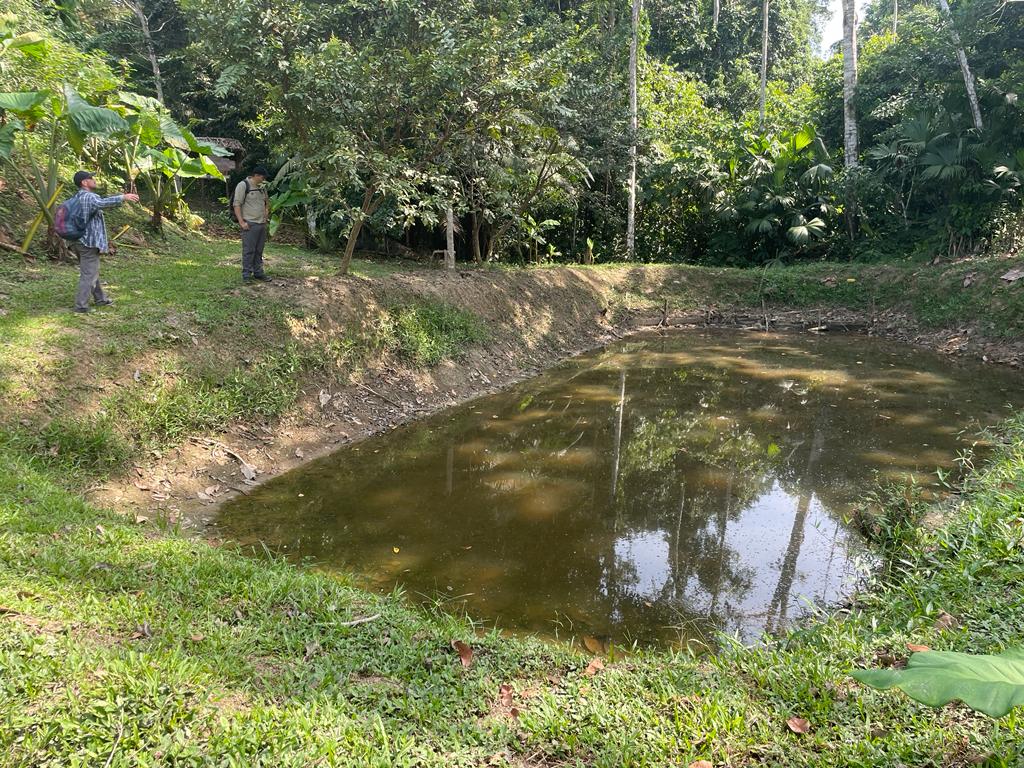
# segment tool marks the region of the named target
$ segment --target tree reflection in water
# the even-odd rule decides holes
[[[723,630],[749,638],[782,628],[807,600],[833,600],[850,586],[856,541],[841,522],[851,503],[874,484],[875,473],[928,472],[956,457],[960,430],[999,419],[1002,405],[1016,395],[1009,378],[950,365],[939,358],[861,339],[697,333],[629,341],[580,358],[511,390],[339,452],[268,483],[224,508],[220,525],[234,537],[361,574],[368,582],[389,590],[396,584],[432,599],[460,595],[470,613],[506,628],[613,636],[618,642],[669,642]],[[957,398],[969,386],[973,403]]]

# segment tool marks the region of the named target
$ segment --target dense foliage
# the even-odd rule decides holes
[[[82,156],[130,186],[138,179],[158,227],[164,214],[184,214],[182,179],[217,174],[208,158],[219,150],[195,140],[194,134],[237,138],[248,148],[242,171],[261,161],[274,167],[275,216],[300,223],[310,244],[343,252],[346,266],[356,246],[389,254],[443,247],[446,210],[456,213],[460,257],[481,260],[609,260],[623,258],[631,136],[628,97],[629,3],[606,0],[465,0],[443,5],[399,1],[324,3],[307,0],[117,0],[12,0],[13,12],[0,20],[0,150],[15,185],[29,188],[45,220],[59,173]],[[817,56],[820,28],[829,10],[818,0],[781,0],[769,4],[766,115],[759,119],[762,3],[752,0],[721,3],[649,0],[640,19],[637,259],[757,265],[778,259],[871,257],[916,252],[923,257],[956,256],[984,246],[1020,208],[1024,166],[1024,117],[1018,95],[1024,85],[1024,5],[996,0],[959,0],[948,22],[932,0],[898,8],[888,0],[870,2],[861,26],[856,97],[861,157],[843,158],[842,55]],[[958,57],[960,46],[975,75],[984,129],[972,123]],[[72,104],[96,119],[76,141]]]

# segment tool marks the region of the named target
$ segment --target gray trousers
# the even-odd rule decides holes
[[[104,292],[99,278],[100,260],[100,254],[98,248],[85,246],[79,243],[75,243],[71,246],[78,257],[80,273],[75,299],[75,307],[79,309],[88,308],[90,293],[95,302],[107,301],[108,297]]]
[[[248,222],[250,229],[242,231],[242,278],[249,278],[264,275],[263,258],[263,252],[267,237],[267,224]]]

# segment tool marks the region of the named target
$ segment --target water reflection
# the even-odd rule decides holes
[[[275,480],[224,508],[220,524],[229,535],[360,574],[372,586],[388,589],[400,582],[414,595],[459,596],[472,615],[491,619],[504,628],[613,637],[616,641],[664,642],[721,629],[750,637],[782,627],[808,603],[833,600],[849,587],[856,541],[841,521],[852,503],[882,475],[916,473],[926,479],[938,464],[949,464],[965,443],[956,435],[1002,418],[1007,401],[1024,402],[1012,375],[951,364],[934,356],[861,338],[816,338],[706,332],[639,339],[584,356],[511,390],[335,454]]]

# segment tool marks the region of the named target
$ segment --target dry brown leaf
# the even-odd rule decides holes
[[[516,707],[512,707],[509,713],[512,718],[517,720],[520,714],[520,710]]]
[[[957,627],[959,623],[955,617],[945,611],[941,611],[940,614],[934,623],[934,629],[941,631],[948,631]]]
[[[593,676],[605,668],[605,666],[601,659],[594,657],[585,669],[584,674],[588,676]]]
[[[512,687],[508,684],[502,684],[499,688],[499,700],[502,706],[508,707],[512,705],[513,701]]]
[[[786,722],[788,728],[795,734],[805,734],[809,732],[811,728],[809,721],[803,718],[795,717],[790,717]]]
[[[135,630],[130,636],[132,640],[152,638],[153,633],[148,622],[144,622],[137,626]]]
[[[206,637],[202,634],[194,634],[190,636],[191,642],[196,643],[202,642]]]
[[[707,760],[697,760],[689,764],[688,768],[714,768],[712,763]]]
[[[469,645],[459,640],[454,640],[450,642],[452,647],[458,654],[461,662],[464,668],[468,668],[472,664],[474,652]]]
[[[1024,267],[1016,267],[1001,276],[1002,280],[1012,283],[1024,277]]]
[[[913,652],[926,652],[931,650],[929,646],[910,643],[906,644],[907,649]]]
[[[609,643],[607,638],[601,638],[590,636],[583,636],[583,643],[587,650],[594,654],[604,654],[608,652]]]

